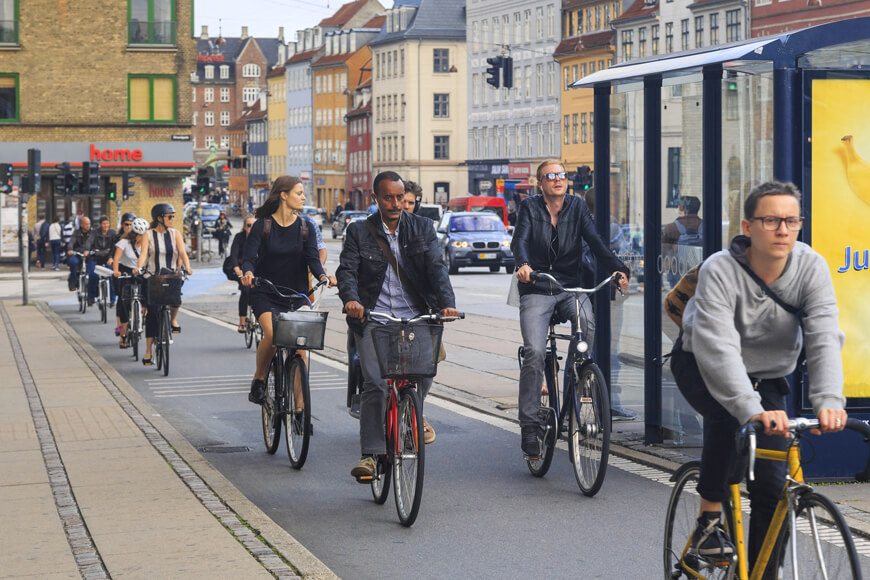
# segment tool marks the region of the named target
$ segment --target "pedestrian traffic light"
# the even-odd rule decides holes
[[[135,196],[134,185],[132,179],[136,176],[130,174],[127,172],[122,172],[122,198],[124,202],[130,197]]]
[[[503,57],[491,57],[486,59],[490,67],[486,69],[487,76],[486,83],[496,88],[500,88],[500,78],[503,62]]]
[[[574,181],[574,185],[575,193],[584,193],[590,189],[593,185],[593,173],[591,169],[588,165],[584,165],[577,168]]]
[[[0,193],[11,193],[13,185],[13,168],[12,164],[2,163],[4,164],[0,164]]]
[[[502,64],[503,71],[502,86],[509,89],[513,87],[513,61],[512,57],[504,57]]]
[[[99,171],[100,167],[98,163],[92,162],[82,162],[82,192],[87,195],[99,195],[100,184],[99,181]]]
[[[117,184],[114,182],[109,182],[106,189],[106,202],[117,202]]]

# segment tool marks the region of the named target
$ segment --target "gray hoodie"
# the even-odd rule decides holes
[[[702,376],[712,396],[743,424],[764,408],[747,375],[762,379],[787,376],[792,373],[805,338],[810,381],[809,398],[816,414],[823,409],[844,409],[845,398],[842,394],[844,381],[841,352],[845,336],[838,327],[838,311],[829,268],[825,260],[808,245],[797,242],[779,279],[768,285],[782,301],[804,311],[804,336],[802,340],[798,318],[773,301],[736,261],[746,262],[745,250],[752,243],[747,236],[736,236],[732,242],[733,257],[727,249],[714,254],[703,263],[696,292],[687,304],[683,318],[683,346],[685,351],[694,353]]]

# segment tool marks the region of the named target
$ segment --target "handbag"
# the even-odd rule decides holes
[[[236,274],[234,269],[236,265],[234,262],[232,255],[228,255],[225,259],[222,265],[222,269],[227,278],[232,281],[237,281],[238,277]]]

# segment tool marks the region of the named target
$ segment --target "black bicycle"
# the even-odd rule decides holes
[[[266,392],[261,414],[264,441],[268,454],[277,452],[283,424],[288,455],[291,465],[296,469],[301,469],[306,461],[311,437],[313,433],[308,369],[301,352],[307,350],[322,350],[328,312],[313,310],[314,305],[310,299],[315,290],[328,282],[321,281],[305,293],[277,286],[267,279],[255,276],[252,286],[263,286],[268,288],[276,295],[288,301],[288,311],[272,313],[273,346],[276,350],[269,364],[265,378]],[[303,302],[309,309],[300,309]]]
[[[584,340],[580,320],[580,298],[584,295],[591,295],[615,281],[615,275],[610,276],[592,289],[563,287],[548,273],[532,272],[531,279],[552,283],[557,290],[571,293],[574,297],[575,317],[571,324],[577,330],[572,334],[559,334],[555,327],[561,321],[554,318],[550,320],[544,371],[547,390],[542,390],[541,403],[538,413],[540,424],[538,435],[540,450],[538,456],[526,456],[528,468],[535,477],[543,477],[550,468],[557,440],[567,428],[570,456],[576,480],[583,494],[591,497],[599,491],[604,479],[608,460],[611,432],[610,395],[603,374],[590,355],[590,345]],[[560,407],[558,378],[560,369],[557,340],[569,341],[563,384],[562,403]],[[518,362],[522,368],[524,347],[518,349]]]
[[[129,300],[129,315],[127,327],[126,340],[132,349],[134,360],[138,361],[139,340],[144,335],[144,321],[145,315],[141,284],[145,280],[140,276],[135,276],[128,274],[123,274],[117,279],[122,280],[130,280],[131,282],[122,286],[121,290],[124,300]],[[120,309],[120,302],[118,306]]]
[[[164,376],[168,376],[170,359],[170,346],[172,342],[171,315],[171,306],[181,303],[181,288],[187,277],[182,271],[177,273],[153,275],[148,279],[148,299],[149,309],[157,307],[158,331],[153,340],[154,356],[158,371],[162,369]]]
[[[110,296],[110,289],[111,279],[114,274],[111,269],[101,265],[96,265],[94,273],[99,277],[98,286],[98,290],[96,298],[96,303],[100,312],[101,322],[105,324],[108,320],[108,315]]]

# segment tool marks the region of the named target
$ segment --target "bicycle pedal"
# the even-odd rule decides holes
[[[532,456],[525,454],[524,453],[523,457],[525,461],[536,461],[540,460],[540,457]]]
[[[358,483],[363,484],[370,484],[371,482],[374,478],[374,476],[360,476],[355,478]]]

